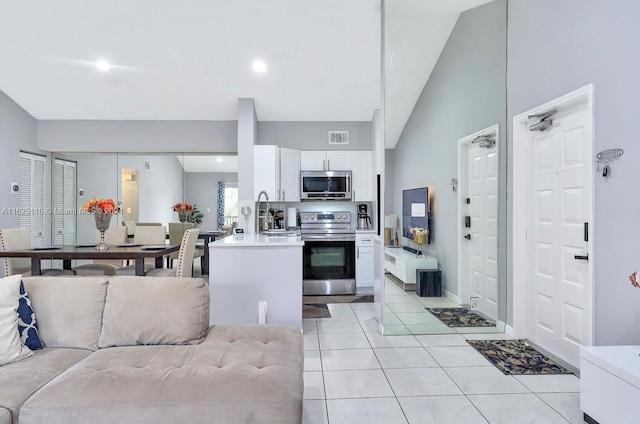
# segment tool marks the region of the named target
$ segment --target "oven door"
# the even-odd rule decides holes
[[[355,241],[351,237],[331,240],[305,237],[303,251],[303,294],[310,295],[355,294]]]

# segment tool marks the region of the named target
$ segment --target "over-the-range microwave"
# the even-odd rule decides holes
[[[301,200],[352,200],[351,184],[352,178],[352,171],[301,171]]]

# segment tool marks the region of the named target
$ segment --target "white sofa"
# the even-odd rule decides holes
[[[303,375],[303,342],[299,328],[270,325],[230,325],[209,327],[209,288],[200,278],[146,277],[123,276],[119,277],[32,277],[23,279],[38,323],[40,339],[46,347],[27,359],[0,367],[0,424],[51,424],[226,423],[300,423],[302,415]]]

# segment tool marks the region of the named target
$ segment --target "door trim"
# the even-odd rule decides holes
[[[495,149],[499,153],[501,144],[499,126],[497,123],[489,127],[459,139],[457,152],[458,162],[458,171],[457,175],[458,183],[457,193],[458,231],[458,296],[459,304],[468,303],[471,292],[471,281],[462,277],[468,274],[468,270],[469,262],[464,258],[468,258],[468,247],[466,243],[463,243],[465,228],[463,227],[464,217],[463,211],[465,207],[466,192],[468,194],[468,152],[473,140],[480,136],[489,135],[495,137]],[[496,322],[497,328],[504,329],[504,323],[498,320]],[[498,195],[498,210],[499,208],[500,199]],[[501,175],[497,175],[499,180]],[[499,166],[497,172],[499,173]]]
[[[594,134],[593,130],[594,122],[593,108],[594,94],[594,84],[592,83],[513,117],[513,131],[514,135],[512,146],[513,153],[512,202],[512,245],[511,249],[512,261],[512,267],[510,275],[512,283],[512,311],[513,316],[512,335],[517,338],[527,338],[527,283],[526,278],[522,278],[522,274],[527,268],[527,198],[526,194],[528,165],[527,144],[530,140],[530,133],[528,129],[528,116],[534,114],[541,113],[555,107],[561,107],[585,100],[587,101],[587,138],[590,145],[587,151],[587,157],[585,161],[591,165],[588,169],[587,189],[591,192],[591,221],[589,227],[589,235],[588,254],[591,259],[588,264],[588,276],[590,280],[590,288],[586,305],[591,317],[587,331],[587,345],[592,345],[594,338],[594,309],[593,304],[594,282],[593,264],[595,240],[594,233],[595,212],[594,203]]]

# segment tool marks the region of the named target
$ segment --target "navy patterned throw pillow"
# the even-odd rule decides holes
[[[18,311],[18,329],[20,334],[21,342],[29,348],[29,349],[34,350],[42,349],[43,347],[38,335],[38,332],[36,318],[32,308],[30,300],[22,282],[20,283],[20,293]]]

